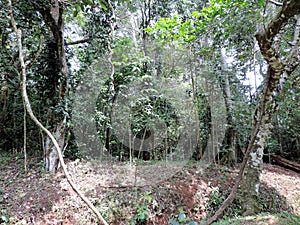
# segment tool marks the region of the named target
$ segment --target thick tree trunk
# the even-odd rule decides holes
[[[261,52],[268,64],[268,69],[265,81],[263,94],[253,118],[253,124],[252,131],[257,130],[254,143],[249,150],[250,150],[250,157],[242,180],[243,202],[244,214],[247,215],[255,214],[258,210],[258,198],[260,183],[260,176],[262,169],[265,140],[271,128],[271,119],[275,112],[277,107],[275,99],[279,92],[279,84],[282,74],[286,78],[294,71],[299,64],[297,49],[299,45],[299,28],[297,25],[299,22],[299,17],[298,15],[294,33],[296,34],[293,40],[294,46],[291,50],[289,56],[284,60],[282,60],[279,52],[280,51],[274,48],[273,43],[275,37],[285,25],[292,16],[299,14],[300,4],[296,1],[284,1],[281,11],[277,15],[269,24],[266,29],[257,33],[256,36]]]
[[[265,83],[263,94],[258,106],[256,110],[253,118],[252,131],[251,139],[254,139],[254,143],[247,147],[250,155],[244,174],[242,181],[243,203],[244,215],[249,215],[254,214],[259,210],[258,203],[258,198],[260,183],[260,176],[262,169],[264,149],[266,138],[270,130],[271,126],[271,118],[276,110],[276,106],[275,97],[277,94],[277,88],[279,84],[279,80],[283,72],[283,68],[280,62],[276,67],[273,68],[269,65]]]
[[[45,142],[45,152],[44,161],[45,169],[50,172],[52,173],[56,171],[59,167],[59,160],[57,151],[51,139],[47,136]],[[53,133],[55,138],[57,141],[60,148],[62,150],[65,144],[65,139],[66,127],[65,120],[63,120],[63,121],[56,125],[56,129]]]
[[[268,122],[267,124],[261,125],[258,132],[253,146],[251,151],[250,156],[244,175],[242,183],[243,201],[243,207],[244,215],[248,215],[255,214],[259,209],[258,203],[258,199],[260,183],[260,175],[262,171],[264,146],[265,141],[269,131],[270,125]],[[268,117],[268,115],[265,116]]]
[[[290,54],[286,57],[281,56],[279,51],[274,48],[274,39],[285,26],[290,18],[296,15],[299,15],[300,9],[300,1],[296,0],[284,0],[281,9],[277,14],[270,22],[267,26],[263,26],[256,36],[261,52],[268,65],[268,71],[264,83],[264,89],[261,98],[254,114],[252,126],[252,132],[249,144],[247,150],[234,186],[230,194],[213,216],[206,221],[205,225],[210,224],[222,215],[224,211],[234,200],[240,183],[242,180],[242,187],[244,191],[244,209],[247,208],[244,214],[251,214],[255,212],[258,204],[257,202],[257,198],[259,191],[259,180],[262,164],[263,149],[266,137],[270,129],[270,120],[276,108],[275,98],[278,93],[279,82],[281,75],[285,74],[287,77],[296,69],[300,62],[299,47],[300,43],[299,36],[299,31],[300,27],[298,25],[300,21],[299,16],[297,16],[297,21],[294,33],[295,33],[289,53]],[[248,161],[246,172],[244,170]]]
[[[50,8],[40,8],[40,6],[36,5],[36,9],[41,13],[45,22],[49,28],[52,34],[55,43],[57,58],[57,66],[60,73],[60,78],[59,87],[57,87],[57,92],[54,99],[58,99],[51,104],[55,106],[59,105],[63,105],[65,112],[66,108],[66,97],[68,93],[68,86],[67,82],[69,73],[65,51],[65,46],[63,34],[64,34],[63,7],[64,6],[62,1],[54,0]],[[51,130],[55,137],[59,145],[60,149],[63,149],[65,145],[65,136],[67,131],[66,122],[66,115],[59,115],[49,111],[48,116],[48,120]],[[47,135],[45,142],[44,151],[45,149],[44,159],[45,169],[53,174],[59,167],[59,161],[57,152],[50,138]]]

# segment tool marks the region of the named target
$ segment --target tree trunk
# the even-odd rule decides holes
[[[250,156],[244,175],[242,182],[243,204],[244,214],[247,215],[255,214],[258,210],[258,198],[260,183],[260,176],[262,169],[264,149],[266,138],[271,128],[271,119],[276,111],[277,106],[275,98],[278,95],[281,76],[283,75],[286,79],[296,68],[299,64],[298,58],[299,34],[299,27],[296,25],[294,32],[295,33],[293,41],[294,45],[291,49],[290,54],[283,60],[278,49],[274,48],[273,43],[275,37],[286,24],[292,16],[299,14],[300,4],[296,0],[292,1],[284,1],[281,11],[277,15],[268,25],[263,31],[259,31],[256,36],[261,52],[268,64],[268,69],[265,81],[263,93],[262,97],[256,110],[254,116],[252,130],[256,130],[257,132],[254,143],[249,150],[250,152]],[[300,19],[298,15],[296,24],[297,24],[298,24]]]
[[[63,105],[64,111],[61,115],[56,114],[49,110],[48,117],[48,122],[51,127],[51,131],[55,136],[60,148],[63,149],[65,145],[65,137],[67,128],[66,125],[66,118],[65,114],[66,108],[66,96],[68,93],[68,78],[69,72],[65,53],[64,32],[63,9],[63,2],[56,0],[54,0],[50,8],[42,8],[37,4],[35,5],[37,10],[41,13],[45,22],[49,28],[52,34],[55,43],[57,58],[57,64],[58,70],[60,74],[60,80],[56,95],[54,99],[59,99],[57,100],[52,100],[56,102],[51,103],[54,107],[58,105]],[[59,167],[58,155],[54,145],[49,137],[47,135],[45,142],[45,152],[44,159],[45,169],[53,174]]]
[[[251,150],[250,156],[244,175],[242,182],[243,202],[243,207],[244,215],[251,215],[257,213],[259,209],[258,203],[258,199],[260,183],[260,175],[262,171],[263,159],[263,151],[266,138],[269,131],[270,124],[269,123],[260,126],[259,131],[256,136],[254,144]],[[268,115],[266,115],[267,120]]]
[[[230,165],[235,164],[237,160],[235,151],[233,149],[233,145],[235,133],[235,126],[232,113],[233,113],[233,104],[230,86],[229,77],[228,72],[229,74],[225,53],[221,48],[220,53],[221,60],[222,66],[222,73],[223,71],[222,77],[219,77],[220,83],[221,88],[222,86],[222,90],[224,98],[226,110],[226,116],[227,124],[225,132],[225,136],[221,147],[221,153],[222,154],[218,153],[219,154],[218,158],[223,162]]]
[[[53,143],[49,137],[47,135],[45,142],[45,152],[44,161],[45,169],[50,172],[52,173],[56,172],[60,165],[59,164],[59,160],[57,152],[55,147]],[[53,133],[56,140],[57,140],[58,144],[62,150],[65,144],[65,138],[66,128],[65,121],[63,121],[59,124],[56,124],[56,128]]]
[[[277,164],[281,166],[294,171],[300,173],[300,165],[299,163],[288,160],[277,155],[271,154],[270,156],[272,163]]]
[[[299,31],[300,27],[298,25],[300,21],[300,17],[297,15],[297,21],[294,32],[295,34],[288,56],[284,58],[273,46],[275,37],[287,23],[290,18],[299,14],[300,8],[300,1],[296,0],[284,0],[281,9],[273,19],[266,26],[262,26],[261,30],[255,35],[259,45],[261,53],[268,64],[268,69],[264,84],[264,87],[262,95],[253,117],[252,130],[250,141],[234,186],[230,194],[213,216],[206,221],[205,225],[210,224],[221,216],[224,211],[234,200],[240,183],[242,180],[242,188],[244,191],[244,198],[243,208],[246,209],[245,214],[251,214],[255,212],[258,206],[257,199],[260,184],[259,179],[261,173],[263,150],[266,137],[271,127],[270,124],[270,120],[276,109],[276,105],[275,98],[278,93],[279,82],[281,75],[285,74],[287,78],[299,65],[299,44],[300,46]],[[244,171],[247,163],[248,162],[246,171]]]
[[[282,144],[282,140],[280,128],[279,121],[278,113],[277,112],[274,121],[275,119],[275,125],[274,129],[276,129],[277,141],[279,145],[280,149],[280,154],[283,155],[284,155],[284,152]]]

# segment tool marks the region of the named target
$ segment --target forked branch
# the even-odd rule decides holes
[[[299,14],[300,8],[300,4],[299,0],[285,0],[280,11],[270,22],[265,29],[261,29],[256,35],[256,38],[260,47],[261,52],[268,64],[268,71],[267,75],[265,79],[265,83],[264,90],[254,116],[254,125],[253,123],[251,138],[246,151],[244,157],[243,161],[240,167],[240,170],[230,194],[213,216],[206,221],[205,225],[209,225],[220,217],[221,217],[224,211],[234,200],[237,194],[238,188],[242,180],[244,171],[246,167],[248,160],[257,136],[261,125],[263,125],[263,116],[268,113],[272,114],[273,111],[267,112],[267,103],[271,103],[272,99],[272,95],[276,90],[279,83],[280,76],[285,72],[293,72],[298,64],[290,69],[290,71],[286,71],[288,65],[284,65],[279,54],[273,47],[274,38],[279,32],[287,23],[290,18],[294,16]],[[289,58],[294,59],[298,55],[294,52]],[[290,64],[294,62],[291,61],[286,63]],[[297,33],[297,27],[296,30]]]

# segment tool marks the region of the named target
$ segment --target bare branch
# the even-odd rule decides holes
[[[283,6],[283,3],[275,1],[276,0],[269,0],[269,2],[277,6]]]
[[[88,43],[91,39],[92,38],[87,38],[85,39],[79,40],[71,42],[66,42],[65,45],[68,46],[80,44],[84,43]]]

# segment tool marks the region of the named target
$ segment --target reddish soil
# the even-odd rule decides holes
[[[105,164],[81,162],[69,162],[68,167],[74,181],[100,211],[110,224],[129,224],[133,222],[137,224],[168,224],[169,219],[178,220],[178,216],[183,215],[191,221],[199,221],[212,214],[228,194],[238,171],[236,168],[230,169],[219,166],[202,167],[195,163],[187,165],[173,175],[168,174],[162,179],[153,181],[149,177],[152,172],[138,173],[128,166],[114,168]],[[9,224],[97,224],[93,215],[70,188],[62,172],[52,175],[45,173],[33,162],[28,172],[24,174],[22,160],[6,161],[1,165],[0,178],[0,223]],[[288,212],[300,216],[300,174],[275,165],[265,164],[261,179],[262,184],[260,201],[261,205],[261,212],[277,213],[282,212]],[[240,199],[238,198],[226,212],[226,215],[232,217],[238,216],[241,212]],[[132,182],[136,182],[138,186],[134,187]],[[172,172],[172,167],[167,169]],[[143,172],[148,171],[149,167]],[[160,172],[164,170],[160,168]]]

